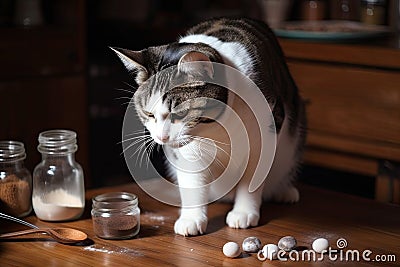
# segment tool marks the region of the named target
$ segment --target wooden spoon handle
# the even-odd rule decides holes
[[[46,230],[36,229],[29,229],[27,230],[19,231],[8,233],[2,234],[1,233],[0,238],[5,238],[18,236],[30,234],[37,233],[46,233]]]

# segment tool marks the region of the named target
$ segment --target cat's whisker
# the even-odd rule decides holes
[[[137,165],[139,160],[139,164],[142,165],[143,160],[146,150],[146,143],[144,143],[140,145],[137,150],[138,151],[138,155],[137,155],[135,163]],[[131,158],[133,156],[132,154]]]
[[[121,103],[121,106],[123,106],[127,105],[129,107],[134,105],[131,103],[131,101],[128,102],[125,102]]]
[[[124,143],[129,141],[133,141],[132,142],[131,146],[132,144],[134,145],[140,142],[145,141],[151,138],[151,136],[147,135],[142,135],[144,136],[140,136],[126,139],[120,142],[120,143]]]
[[[215,156],[214,159],[217,165],[222,168],[225,169],[226,167],[220,159],[218,159],[218,156]],[[213,156],[213,154],[209,153],[211,154],[207,154],[210,156],[211,159]],[[207,151],[206,153],[208,153]]]
[[[204,152],[205,155],[209,157],[209,158],[214,160],[217,165],[222,168],[226,168],[220,159],[218,159],[218,155],[214,155],[214,153],[205,147],[201,147],[203,152]]]
[[[138,139],[133,142],[126,147],[121,153],[121,155],[125,153],[127,150],[131,148],[137,144],[141,142],[145,143],[147,143],[143,141],[147,141],[152,137],[148,136],[142,136],[142,138],[140,139]],[[136,153],[137,152],[133,153],[136,154]]]
[[[135,136],[137,137],[133,137],[125,139],[117,143],[118,144],[120,144],[135,140],[143,138],[148,138],[148,136]]]
[[[147,153],[147,155],[151,155],[152,154],[156,143],[154,141],[150,141],[150,143],[148,143],[146,148],[145,150]],[[150,161],[150,156],[146,157],[146,168],[148,169]]]
[[[200,142],[202,142],[206,144],[213,144],[209,141],[214,141],[214,140],[207,138],[208,140],[206,141],[204,140],[205,138],[197,136],[192,136],[192,138]],[[218,145],[215,145],[215,147],[221,151],[226,155],[230,157],[231,157],[230,153],[228,152],[224,149]],[[216,143],[215,141],[214,143]]]
[[[134,89],[134,91],[124,90],[132,93],[134,93],[135,90],[136,92],[137,87],[126,82],[123,83],[128,86],[133,89]]]
[[[130,94],[134,94],[134,91],[132,90],[130,90],[122,88],[115,88],[116,90],[126,92]],[[125,82],[125,84],[129,86],[130,87],[135,89],[136,88],[132,86]]]
[[[137,130],[125,135],[125,136],[129,136],[141,134],[145,134],[145,130],[143,129],[139,130]]]
[[[143,163],[143,159],[144,159],[147,154],[148,156],[148,149],[150,145],[154,142],[152,139],[151,139],[144,142],[143,143],[140,147],[141,151],[140,154],[137,159],[140,158],[139,164],[142,165]],[[146,160],[149,161],[149,157],[147,157]],[[136,162],[137,164],[137,161]]]
[[[114,100],[126,99],[131,100],[128,102],[125,103],[130,103],[130,101],[133,99],[131,97],[123,96],[119,97],[114,98]]]

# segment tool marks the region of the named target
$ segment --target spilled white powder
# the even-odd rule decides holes
[[[153,216],[155,215],[149,217],[151,218],[149,219],[161,222],[165,222],[163,221],[167,218],[163,216]]]
[[[108,247],[97,245],[92,245],[84,248],[85,251],[96,252],[108,254],[122,254],[135,257],[136,256],[143,256],[143,254],[139,252],[128,248],[124,248],[113,246],[106,246]]]
[[[33,207],[37,217],[43,220],[54,221],[59,221],[75,219],[79,217],[82,213],[84,208],[84,202],[78,197],[69,193],[63,189],[58,189],[48,193],[44,195],[38,196],[39,195],[33,196],[32,201]]]

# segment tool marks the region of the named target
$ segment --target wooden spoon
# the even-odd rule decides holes
[[[69,228],[40,228],[36,229],[32,229],[14,232],[10,233],[2,234],[0,235],[0,239],[18,236],[30,234],[35,233],[45,233],[49,235],[55,240],[60,243],[65,244],[72,244],[81,242],[87,239],[87,235],[83,232],[75,229]]]

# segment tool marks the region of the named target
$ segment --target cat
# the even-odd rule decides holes
[[[306,137],[306,118],[304,104],[284,59],[283,53],[274,34],[264,22],[247,18],[217,18],[199,24],[193,27],[176,42],[135,51],[119,48],[112,48],[136,81],[138,87],[133,96],[136,111],[141,121],[149,133],[153,141],[168,150],[178,165],[183,164],[199,171],[186,171],[167,161],[169,175],[174,176],[180,188],[199,188],[196,194],[182,192],[180,196],[182,203],[180,215],[174,226],[175,233],[185,236],[205,234],[208,221],[206,200],[214,193],[203,186],[220,177],[227,166],[235,169],[238,165],[228,165],[232,158],[240,159],[241,143],[235,153],[231,140],[244,140],[240,131],[229,133],[218,122],[220,116],[225,117],[225,122],[239,128],[244,126],[249,142],[249,150],[244,169],[237,184],[224,198],[234,200],[233,209],[226,215],[226,224],[232,228],[245,228],[257,226],[260,218],[260,209],[263,199],[292,203],[299,201],[299,193],[293,184],[301,163]],[[276,150],[270,171],[263,174],[266,178],[255,191],[249,192],[249,186],[260,156],[261,132],[251,106],[228,89],[210,82],[198,82],[199,79],[213,79],[217,74],[213,64],[224,64],[237,70],[256,84],[271,107],[272,115],[269,125],[262,125],[276,133]],[[214,108],[210,100],[225,104],[241,118],[242,126],[228,116],[227,108]],[[171,89],[171,80],[178,73],[185,79],[183,83]],[[175,71],[163,73],[169,66],[177,66]],[[250,89],[244,88],[246,94],[254,94]],[[193,65],[187,63],[199,63]]]

